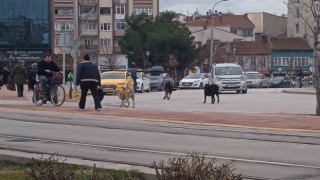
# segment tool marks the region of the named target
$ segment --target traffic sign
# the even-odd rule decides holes
[[[79,48],[80,47],[80,43],[79,39],[74,39],[72,40],[70,46],[71,44],[71,47],[75,48]]]
[[[70,36],[68,32],[63,32],[59,37],[59,44],[63,46],[67,46],[70,42]]]
[[[77,58],[81,56],[81,50],[80,52],[79,48],[73,48],[70,53],[73,58]]]

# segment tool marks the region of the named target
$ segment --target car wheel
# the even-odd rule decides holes
[[[239,94],[241,91],[239,90],[235,91]]]
[[[262,83],[260,83],[259,88],[260,88],[264,87],[262,85]]]
[[[247,89],[241,91],[243,92],[241,93],[246,94],[247,93]]]
[[[200,83],[199,89],[203,89],[203,85],[204,84]]]
[[[140,93],[143,93],[144,91],[144,85],[142,83]]]

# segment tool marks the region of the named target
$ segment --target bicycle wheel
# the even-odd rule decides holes
[[[32,98],[32,102],[38,106],[41,106],[44,102],[44,100],[42,95],[39,89],[39,85],[37,84],[36,84],[34,89]]]
[[[63,86],[59,85],[54,85],[50,93],[51,101],[52,104],[56,106],[60,106],[64,103],[66,94],[65,95],[65,90]]]

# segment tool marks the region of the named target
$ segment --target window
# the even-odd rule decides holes
[[[297,66],[306,66],[310,65],[310,58],[306,57],[300,58],[302,57],[295,57],[294,60],[294,64],[292,65]]]
[[[114,45],[115,47],[119,47],[119,39],[115,39],[114,41]]]
[[[111,39],[103,38],[105,39],[100,39],[100,45],[105,46],[111,46]]]
[[[123,20],[115,20],[115,24],[114,29],[117,30],[125,30],[126,28],[126,22]]]
[[[62,22],[58,23],[60,22],[56,23],[55,24],[55,30],[58,31],[69,31],[73,30],[73,25],[72,23]]]
[[[94,40],[92,39],[85,39],[85,45],[93,45]]]
[[[278,63],[278,59],[282,59],[280,58],[275,57],[274,60],[273,64],[274,66],[278,66],[279,64]]]
[[[152,8],[135,8],[134,10],[134,14],[137,15],[144,13],[144,14],[148,15],[152,15],[153,13],[153,12]]]
[[[109,7],[101,7],[100,10],[100,14],[103,15],[110,15],[111,13],[111,8]]]
[[[300,32],[299,31],[299,24],[296,24],[296,33]]]
[[[256,67],[256,57],[251,57],[251,67]]]
[[[100,25],[100,30],[103,31],[110,31],[111,29],[111,23],[104,23]]]
[[[87,31],[93,31],[97,30],[97,25],[93,23],[90,23],[86,24],[82,24],[82,30]]]
[[[55,15],[73,15],[73,8],[55,8],[55,9],[54,12],[55,10]]]
[[[125,5],[123,4],[117,4],[115,7],[115,14],[125,14]]]

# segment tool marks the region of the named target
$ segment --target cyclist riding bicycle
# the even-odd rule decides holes
[[[38,78],[41,84],[42,90],[43,95],[45,100],[44,103],[45,104],[47,99],[49,90],[47,87],[49,84],[49,88],[52,87],[53,83],[53,73],[56,72],[62,73],[61,69],[57,66],[58,65],[51,60],[51,55],[47,55],[49,54],[45,55],[43,60],[38,63]]]

